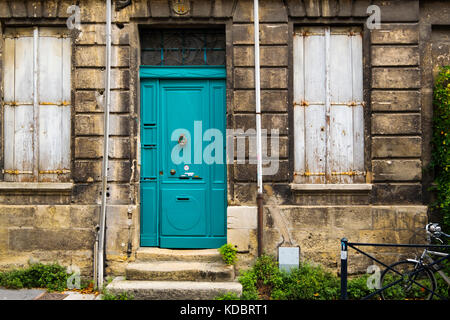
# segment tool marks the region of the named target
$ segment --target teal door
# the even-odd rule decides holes
[[[217,248],[226,242],[226,180],[225,145],[226,93],[225,79],[141,79],[141,246],[157,246],[167,248]]]

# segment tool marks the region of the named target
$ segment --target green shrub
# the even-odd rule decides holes
[[[224,294],[215,298],[215,300],[240,300],[240,297],[235,293],[228,292]]]
[[[217,250],[219,250],[219,251],[222,256],[223,261],[228,265],[234,265],[237,260],[237,249],[231,244],[225,244]]]
[[[335,300],[340,299],[340,278],[318,266],[307,263],[300,263],[299,268],[290,269],[290,273],[278,270],[278,264],[274,258],[267,255],[265,255],[257,259],[253,267],[248,270],[244,271],[238,279],[244,289],[240,298],[233,294],[226,294],[216,298],[220,300],[234,300],[238,298],[245,300],[272,299],[275,300]],[[359,300],[375,291],[375,289],[369,289],[367,285],[367,281],[370,276],[369,273],[349,278],[347,285],[348,298],[352,300]],[[441,277],[436,274],[436,279],[438,283],[438,288],[437,292],[444,297],[448,297],[449,291],[449,287]],[[393,298],[402,299],[401,291],[395,286],[387,292]],[[450,263],[446,262],[441,264],[443,265],[445,274],[450,274]],[[376,295],[371,299],[380,299],[380,295]],[[386,278],[388,284],[395,280]]]
[[[435,83],[433,95],[433,103],[434,107],[433,124],[432,149],[432,156],[430,164],[430,168],[434,171],[435,185],[430,189],[436,191],[436,201],[431,205],[431,209],[440,213],[443,218],[443,227],[448,233],[450,229],[450,66],[443,66],[440,70]]]
[[[446,283],[444,279],[439,275],[435,273],[436,282],[437,284],[437,288],[436,292],[440,295],[449,299],[450,295],[450,285]],[[448,276],[450,275],[450,261],[446,260],[444,260],[439,264],[443,267],[442,271]],[[434,299],[440,299],[439,297],[435,296],[434,295]]]
[[[299,268],[292,269],[288,272],[280,271],[277,262],[274,257],[267,255],[263,255],[257,259],[253,267],[243,272],[241,276],[238,278],[243,287],[243,291],[240,299],[245,300],[270,299],[279,300],[335,300],[340,298],[340,279],[335,275],[325,270],[320,266],[315,266],[308,263],[300,263]],[[348,280],[348,294],[350,299],[359,299],[369,294],[372,291],[368,289],[366,284],[368,275],[364,275],[361,277],[356,277]],[[228,298],[223,296],[217,298]]]
[[[243,272],[241,276],[239,277],[239,281],[243,287],[242,290],[241,300],[257,300],[258,298],[258,293],[256,285],[257,281],[257,278],[255,273],[253,269],[251,269]]]
[[[339,296],[340,290],[340,285],[337,277],[318,266],[315,266],[305,263],[299,266],[299,268],[291,269],[289,273],[284,272],[282,273],[283,277],[282,285],[276,288],[272,294],[272,298],[277,299],[298,300],[302,299],[309,300],[330,300],[335,299]]]
[[[282,281],[282,276],[279,270],[277,261],[271,256],[263,255],[257,259],[253,267],[243,272],[238,279],[242,286],[243,290],[241,297],[242,300],[246,300],[269,299],[273,289],[281,285]]]
[[[102,296],[102,300],[133,300],[134,298],[134,296],[126,292],[123,292],[116,295],[109,292],[110,291],[104,290],[103,289]]]
[[[59,265],[60,264],[55,263],[48,265],[40,263],[31,263],[28,268],[15,270],[0,273],[0,286],[7,288],[12,288],[16,289],[23,288],[46,288],[50,291],[61,291],[66,290],[67,280],[70,275],[66,272],[66,268]]]
[[[243,287],[243,292],[241,298],[246,300],[265,299],[279,299],[288,300],[311,299],[335,299],[339,296],[340,288],[338,278],[330,273],[325,271],[319,266],[316,267],[306,263],[300,265],[299,269],[291,269],[289,273],[279,270],[277,261],[270,255],[264,255],[257,259],[253,267],[245,272],[238,278]]]
[[[364,297],[375,291],[374,289],[369,289],[367,285],[367,280],[370,276],[369,274],[365,274],[363,275],[351,278],[348,279],[347,287],[348,297],[350,299],[359,300]],[[375,295],[374,298],[377,299],[379,298],[379,295]]]

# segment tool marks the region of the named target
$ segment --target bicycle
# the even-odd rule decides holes
[[[430,300],[436,297],[443,297],[436,292],[437,288],[437,282],[435,276],[436,271],[441,276],[448,286],[450,286],[450,279],[443,271],[443,266],[439,263],[445,260],[449,261],[449,254],[444,252],[432,251],[425,248],[420,257],[415,259],[408,259],[394,263],[384,270],[380,278],[380,282],[381,288],[387,287],[380,292],[381,299],[386,300],[412,300],[417,299],[426,300]],[[425,228],[428,242],[430,244],[432,239],[436,239],[442,243],[441,236],[450,237],[450,236],[442,231],[440,226],[436,223],[428,223]],[[440,257],[437,260],[433,259],[432,256]]]

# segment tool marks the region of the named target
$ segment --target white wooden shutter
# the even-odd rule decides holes
[[[67,179],[70,171],[70,114],[71,110],[70,103],[70,73],[71,51],[70,38],[61,37],[60,30],[51,28],[39,28],[39,52],[38,56],[39,64],[38,78],[40,83],[38,92],[39,100],[39,181],[55,181],[63,178]]]
[[[364,181],[363,119],[362,36],[356,28],[307,27],[297,29],[294,38],[294,143],[295,147],[294,156],[295,182],[302,183],[351,183]]]
[[[5,33],[4,96],[4,160],[4,176],[6,181],[33,181],[33,130],[34,130],[33,111],[33,29],[15,29]],[[16,31],[21,33],[20,37],[16,38]]]
[[[5,146],[4,153],[5,163],[4,167],[5,181],[65,181],[69,179],[70,157],[70,67],[71,57],[70,38],[62,37],[62,30],[57,28],[12,28],[5,31],[4,98],[4,136]]]

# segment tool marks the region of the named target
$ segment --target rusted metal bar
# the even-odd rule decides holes
[[[336,106],[334,105],[345,106],[354,107],[361,106],[365,107],[365,103],[362,101],[351,101],[349,102],[330,102],[330,106]],[[321,105],[325,105],[325,103],[323,102],[314,102],[302,100],[301,102],[294,102],[294,106],[300,106]]]
[[[33,171],[25,171],[6,169],[2,169],[2,173],[5,174],[11,174],[15,175],[24,174],[33,174]]]
[[[69,173],[72,171],[68,169],[56,169],[54,170],[41,170],[40,169],[39,174],[64,174]]]
[[[346,175],[351,176],[362,175],[366,175],[366,173],[365,172],[353,171],[349,171],[347,172],[333,172],[330,174],[335,175]]]
[[[39,105],[44,105],[61,106],[67,106],[71,105],[71,103],[67,101],[63,101],[61,102],[39,102]]]
[[[309,176],[323,176],[327,175],[323,172],[305,172],[303,173],[298,174],[296,175]]]
[[[351,176],[362,175],[366,176],[366,172],[354,171],[349,171],[347,172],[331,172],[331,175],[346,175]],[[305,172],[301,173],[297,172],[293,174],[297,176],[324,176],[327,174],[324,172]]]

